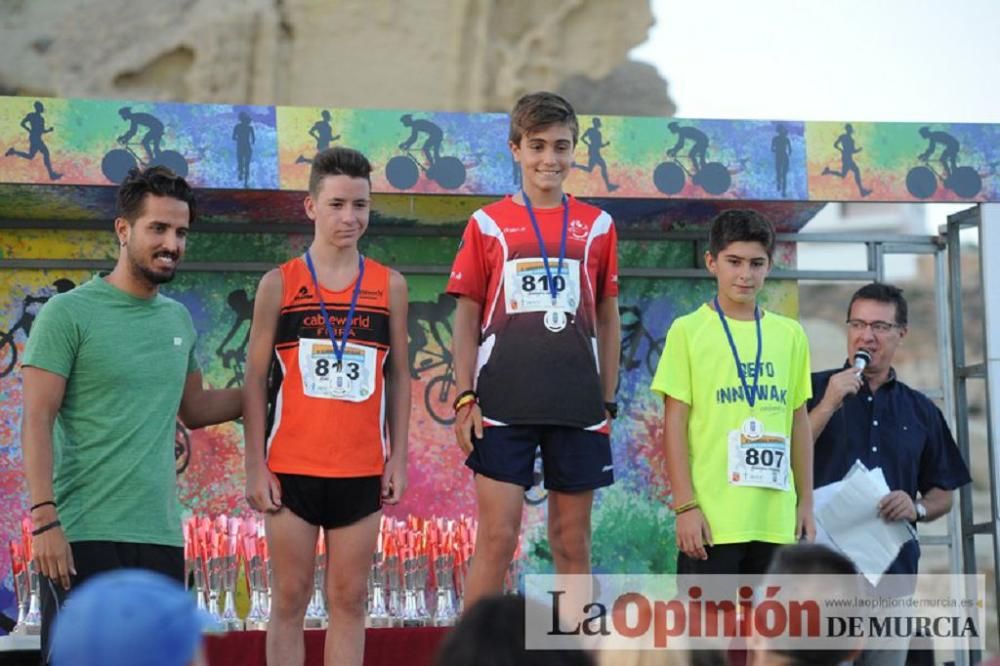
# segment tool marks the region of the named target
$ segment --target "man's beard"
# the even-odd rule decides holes
[[[169,282],[175,277],[177,262],[177,255],[172,253],[158,253],[153,257],[154,261],[157,255],[168,254],[174,258],[175,262],[174,268],[166,272],[160,272],[156,271],[150,267],[139,263],[132,255],[129,250],[128,256],[134,274],[146,281],[149,284],[155,286]]]

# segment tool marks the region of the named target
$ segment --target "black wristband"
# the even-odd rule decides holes
[[[473,396],[474,398],[478,398],[477,394],[474,390],[466,390],[457,395],[453,403],[453,409],[457,409],[457,406],[460,401],[467,396]]]
[[[49,505],[55,507],[57,506],[55,500],[50,500],[46,501],[40,502],[30,507],[29,512],[32,512],[37,509]]]
[[[604,402],[604,409],[608,412],[612,419],[616,419],[618,415],[619,410],[618,403],[613,401]]]
[[[55,528],[61,526],[61,522],[58,520],[56,520],[41,526],[31,531],[31,536],[38,536],[43,533],[50,530]]]

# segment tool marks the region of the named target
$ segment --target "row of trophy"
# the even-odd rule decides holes
[[[476,521],[464,516],[456,520],[437,518],[400,520],[383,516],[376,550],[368,573],[367,627],[451,626],[461,612],[465,581],[474,545]],[[194,515],[185,522],[185,579],[200,608],[213,619],[215,631],[265,630],[269,618],[272,573],[263,520],[253,517],[241,518],[222,515],[212,518]],[[13,576],[18,606],[17,634],[35,634],[40,630],[39,577],[31,556],[31,521],[23,520],[21,543],[10,543]],[[316,545],[313,592],[305,616],[305,628],[325,628],[328,618],[325,594],[326,546],[322,531]],[[508,591],[515,591],[519,584],[518,556],[504,583]]]
[[[461,611],[465,579],[472,553],[476,522],[464,516],[458,520],[410,518],[404,520],[382,517],[377,547],[368,575],[367,627],[451,626]],[[186,524],[186,559],[190,583],[200,605],[214,620],[218,631],[260,630],[266,629],[270,607],[272,571],[262,520],[219,516],[214,519],[193,516]],[[304,623],[306,629],[321,629],[328,625],[325,585],[327,552],[324,536],[321,532],[316,545],[313,592],[306,611]],[[516,590],[520,571],[515,563],[507,576],[507,589]]]

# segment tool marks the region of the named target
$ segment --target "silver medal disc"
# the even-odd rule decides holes
[[[566,327],[567,321],[566,314],[561,310],[547,310],[544,316],[544,324],[547,329],[553,332],[557,332],[561,331]]]
[[[758,419],[754,417],[749,417],[743,422],[742,433],[748,439],[755,440],[760,438],[763,434],[763,423]]]

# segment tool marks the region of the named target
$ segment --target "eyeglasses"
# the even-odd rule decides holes
[[[861,332],[870,326],[874,334],[886,334],[899,326],[897,324],[880,320],[869,322],[859,319],[851,319],[846,322],[850,330],[856,332]]]

